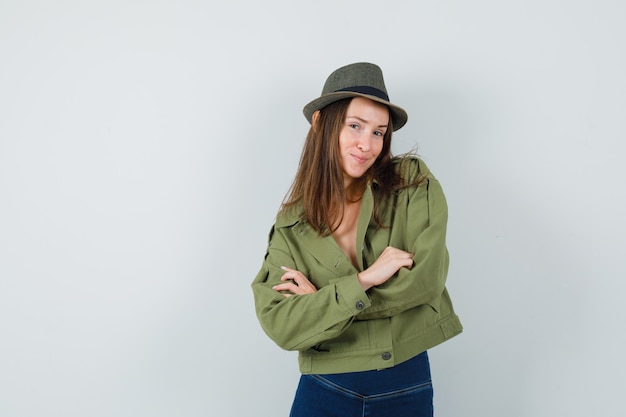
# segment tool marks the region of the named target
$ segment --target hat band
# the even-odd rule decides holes
[[[373,87],[369,86],[353,86],[334,91],[337,92],[354,92],[362,94],[371,95],[389,102],[389,96],[383,91]]]

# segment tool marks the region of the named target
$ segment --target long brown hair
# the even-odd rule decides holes
[[[339,152],[339,137],[345,118],[347,109],[352,98],[347,98],[333,103],[321,109],[319,115],[314,120],[306,138],[295,179],[282,205],[282,210],[286,210],[302,204],[304,218],[322,237],[331,234],[338,226],[343,218],[344,205],[348,197],[344,188],[343,173],[340,163]],[[391,153],[392,121],[390,116],[389,125],[383,137],[383,147],[376,161],[360,180],[359,184],[364,186],[366,182],[376,181],[381,198],[376,200],[374,208],[374,219],[381,227],[380,216],[381,208],[392,193],[408,185],[392,165],[394,158]]]

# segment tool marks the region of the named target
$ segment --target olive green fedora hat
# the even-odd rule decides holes
[[[332,103],[345,98],[356,97],[363,97],[386,105],[389,109],[394,131],[399,129],[407,123],[408,116],[405,110],[391,103],[385,86],[381,68],[374,64],[362,62],[344,66],[334,71],[327,79],[324,85],[321,96],[307,104],[304,108],[303,112],[307,120],[311,123],[313,113],[317,110],[321,109]]]

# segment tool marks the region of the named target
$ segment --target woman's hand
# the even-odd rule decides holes
[[[288,291],[291,293],[283,293],[282,296],[289,297],[296,294],[311,294],[317,291],[316,287],[300,272],[296,270],[283,266],[280,269],[287,272],[280,278],[284,283],[276,285],[272,289],[279,292],[282,291]]]
[[[413,254],[390,246],[388,246],[371,266],[364,271],[358,274],[358,278],[361,285],[365,291],[374,286],[381,285],[389,279],[402,267],[410,268],[413,264]]]

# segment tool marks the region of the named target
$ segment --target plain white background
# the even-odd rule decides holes
[[[625,229],[626,51],[625,4],[616,0],[444,1],[144,1],[86,1],[1,0],[0,5],[0,414],[4,417],[287,416],[298,377],[295,352],[283,352],[265,337],[256,321],[249,284],[259,268],[274,215],[293,178],[307,126],[301,106],[319,95],[325,77],[335,68],[356,61],[373,61],[383,68],[392,100],[408,109],[409,123],[394,137],[397,154],[415,147],[443,184],[450,205],[449,244],[452,260],[448,286],[465,327],[464,334],[431,351],[438,417],[485,417],[624,416],[623,391],[626,385],[624,353]]]

